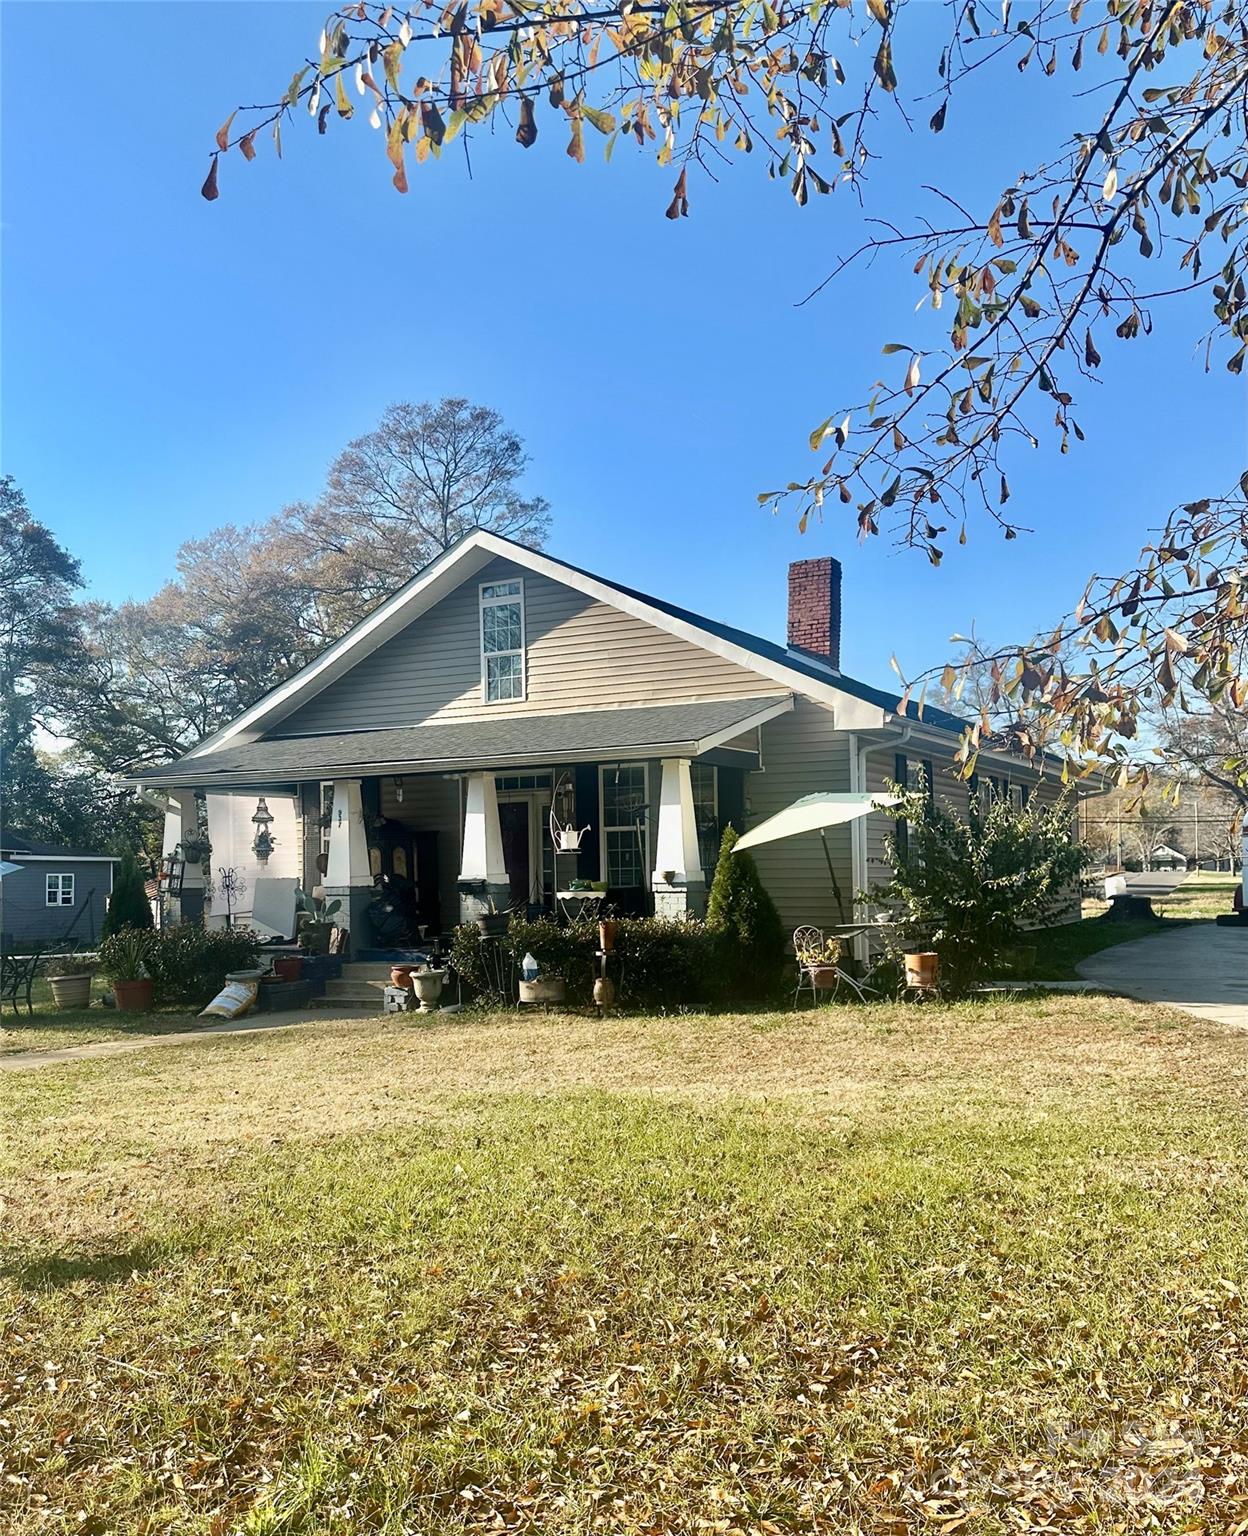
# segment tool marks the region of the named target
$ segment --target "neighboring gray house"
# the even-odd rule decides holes
[[[953,764],[963,724],[933,706],[923,712],[840,671],[841,569],[830,557],[799,562],[789,569],[788,644],[765,640],[479,530],[446,551],[313,662],[177,761],[130,781],[169,791],[165,853],[199,830],[204,800],[215,867],[229,864],[252,885],[262,876],[280,876],[343,898],[340,918],[359,939],[374,878],[398,872],[417,883],[420,921],[443,931],[483,907],[559,911],[574,880],[601,882],[620,911],[701,912],[724,825],[750,827],[810,792],[874,791],[922,772],[937,789],[966,801]],[[840,921],[818,835],[812,834],[757,850],[757,864],[787,926]],[[828,835],[841,887],[847,898],[888,874],[882,841],[889,821],[878,814]],[[1019,800],[1060,790],[1033,764],[984,750],[980,778]],[[277,848],[261,869],[251,861],[252,819],[262,795]],[[188,867],[181,915],[203,908],[203,876]],[[554,823],[583,834],[574,853],[554,847]]]
[[[114,869],[119,859],[112,856],[42,844],[6,832],[0,839],[0,859],[19,867],[0,881],[0,939],[4,946],[54,948],[61,944],[92,944],[99,938],[113,884]]]

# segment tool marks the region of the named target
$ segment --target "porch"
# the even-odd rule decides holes
[[[176,846],[201,795],[211,809],[228,797],[235,821],[245,821],[261,796],[278,817],[273,829],[284,873],[291,869],[292,840],[299,883],[342,902],[337,922],[351,929],[355,948],[390,947],[442,933],[485,912],[566,915],[578,905],[567,894],[591,886],[620,914],[701,914],[725,826],[744,828],[748,774],[759,766],[761,724],[792,707],[791,697],[775,697],[505,718],[316,737],[271,738],[185,759],[161,781],[172,793],[166,842]]]

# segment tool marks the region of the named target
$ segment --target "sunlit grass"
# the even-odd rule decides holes
[[[1164,1488],[1157,1529],[1230,1530],[1245,1511],[1243,1395],[1248,1349],[1237,1288],[1245,1272],[1245,1039],[1160,1010],[1090,998],[1041,998],[981,1006],[846,1009],[737,1019],[464,1018],[427,1027],[390,1020],[237,1038],[0,1079],[9,1247],[0,1292],[7,1530],[207,1533],[853,1531],[1109,1528]],[[1176,1499],[1173,1471],[1215,1448],[1217,1467]]]

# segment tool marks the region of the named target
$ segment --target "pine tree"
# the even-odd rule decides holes
[[[105,938],[124,929],[151,929],[153,925],[152,911],[145,889],[145,878],[135,856],[127,852],[122,858],[116,874],[107,912],[100,937]]]

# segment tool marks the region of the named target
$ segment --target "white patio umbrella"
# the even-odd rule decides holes
[[[747,851],[762,844],[816,831],[820,836],[836,902],[843,921],[845,916],[844,905],[827,842],[826,832],[829,827],[845,824],[900,803],[900,797],[894,795],[866,793],[820,793],[803,797],[761,823],[738,840],[732,851]]]

